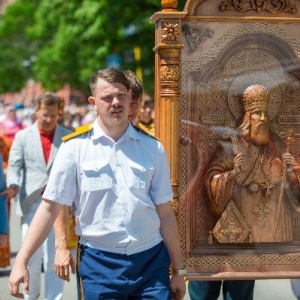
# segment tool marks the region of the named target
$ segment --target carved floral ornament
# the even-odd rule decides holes
[[[220,11],[226,11],[235,10],[241,12],[248,12],[252,10],[256,11],[258,13],[263,12],[267,12],[273,14],[283,12],[295,14],[297,10],[296,6],[290,4],[290,0],[222,0],[222,1],[219,7]]]
[[[175,65],[173,66],[162,66],[160,69],[160,80],[163,81],[179,81],[179,66]]]
[[[191,27],[186,23],[182,25],[182,30],[184,33],[189,49],[189,54],[190,54],[196,50],[199,46],[204,43],[207,38],[211,38],[213,36],[214,32],[211,28],[203,28]]]
[[[167,23],[163,22],[162,25],[162,41],[179,41],[179,24],[177,23]]]

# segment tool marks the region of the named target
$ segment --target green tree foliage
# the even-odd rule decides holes
[[[38,1],[34,0],[21,0],[12,5],[8,6],[4,15],[1,16],[0,23],[0,44],[1,48],[0,53],[0,93],[3,93],[18,90],[22,88],[27,78],[31,76],[28,66],[28,60],[38,47],[38,41],[30,41],[27,37],[27,28],[33,24],[32,16],[32,12]]]
[[[160,0],[50,0],[16,0],[15,4],[10,4],[0,20],[0,42],[1,46],[0,57],[0,93],[20,89],[24,84],[28,76],[32,76],[36,81],[40,81],[47,90],[56,90],[68,83],[71,87],[88,93],[88,83],[91,73],[106,66],[106,57],[111,54],[118,54],[122,60],[122,69],[128,68],[134,70],[138,67],[142,67],[144,87],[149,93],[153,93],[154,61],[154,25],[150,19],[153,14],[161,9]],[[141,52],[141,57],[139,61],[135,59],[133,51],[137,46]],[[29,60],[31,64],[30,68],[23,67]],[[182,10],[184,1],[179,1],[179,8]]]

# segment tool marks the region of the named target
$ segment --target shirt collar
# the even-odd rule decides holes
[[[54,136],[55,131],[56,127],[55,128],[51,133],[46,132],[38,126],[38,127],[40,134],[40,135],[45,136],[51,137]]]
[[[140,137],[137,130],[129,123],[129,125],[124,133],[120,138],[118,141],[118,142],[130,139],[140,139]],[[96,119],[92,124],[93,132],[92,130],[91,139],[93,140],[100,139],[98,138],[104,137],[109,138],[104,132],[98,123]]]

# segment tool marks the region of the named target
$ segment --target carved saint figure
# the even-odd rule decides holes
[[[278,135],[270,132],[267,113],[269,98],[269,94],[265,87],[255,84],[248,87],[243,94],[243,103],[245,112],[243,121],[239,128],[239,134],[233,136],[227,140],[222,140],[211,161],[205,175],[205,182],[208,192],[210,204],[213,212],[219,220],[214,230],[214,235],[219,242],[227,243],[238,242],[285,242],[293,240],[290,210],[295,209],[300,212],[300,190],[299,186],[300,172],[299,165],[289,151],[289,145]],[[235,225],[235,233],[227,233],[233,221]],[[240,226],[240,231],[236,230]]]

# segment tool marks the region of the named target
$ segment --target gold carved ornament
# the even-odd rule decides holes
[[[175,66],[162,66],[160,70],[160,80],[163,81],[179,81],[179,66],[173,65]]]
[[[179,41],[179,24],[177,23],[167,23],[163,22],[162,25],[162,41]]]
[[[291,5],[289,0],[276,0],[272,1],[268,0],[222,0],[222,1],[219,7],[219,11],[230,11],[235,10],[240,12],[244,12],[255,11],[258,13],[263,12],[267,12],[271,14],[275,14],[283,12],[288,13],[294,14],[298,11],[295,5]]]

